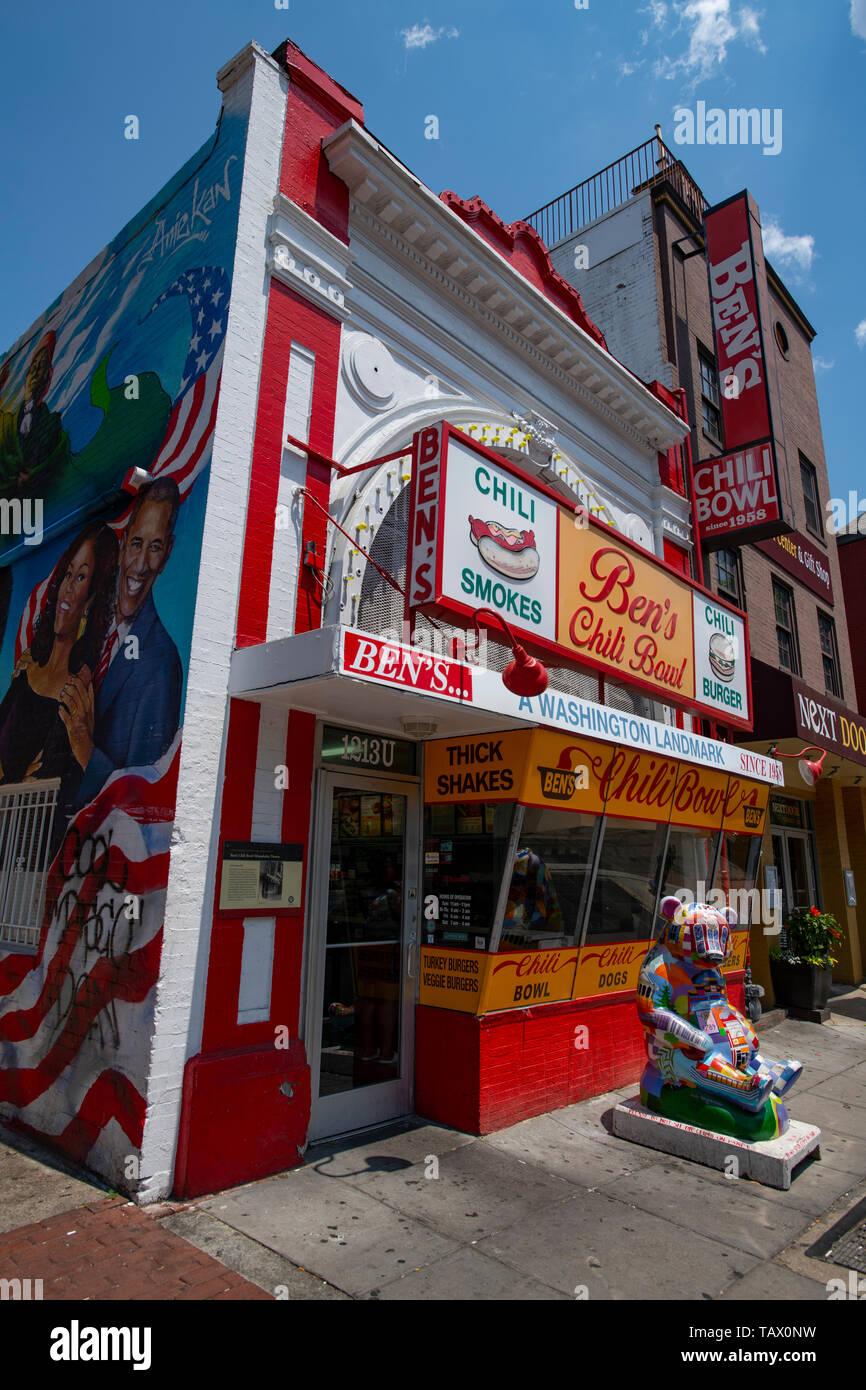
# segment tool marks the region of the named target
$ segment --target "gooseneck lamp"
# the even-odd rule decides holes
[[[547,688],[550,680],[545,666],[535,658],[529,656],[524,647],[518,643],[505,619],[497,612],[488,608],[477,608],[473,614],[473,621],[477,633],[479,629],[479,620],[483,618],[501,624],[509,640],[514,657],[502,674],[503,683],[510,692],[521,697],[532,697],[542,694]]]
[[[798,753],[787,753],[779,752],[777,746],[773,745],[770,750],[770,756],[797,759],[800,775],[807,786],[814,786],[821,776],[824,762],[827,756],[827,751],[816,746],[806,746]],[[810,752],[821,754],[820,758],[817,762],[806,759],[805,755]]]

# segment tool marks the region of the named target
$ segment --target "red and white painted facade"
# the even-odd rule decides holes
[[[388,556],[389,514],[407,491],[415,431],[444,418],[534,472],[517,417],[555,421],[554,463],[544,479],[683,574],[692,574],[692,512],[682,484],[686,428],[677,396],[658,383],[649,388],[611,356],[576,293],[555,271],[537,234],[525,224],[505,225],[482,203],[430,192],[366,130],[362,105],[289,42],[272,57],[251,44],[218,74],[225,101],[249,105],[236,257],[196,603],[160,977],[157,987],[137,1200],[196,1195],[297,1165],[309,1141],[317,1094],[309,1063],[316,1006],[310,994],[321,940],[322,849],[316,842],[320,732],[323,721],[409,738],[400,721],[433,722],[437,737],[540,723],[503,692],[496,672],[481,672],[471,705],[416,679],[366,679],[340,635],[347,628],[399,645],[401,600],[368,565],[365,552]],[[637,1079],[644,1054],[631,993],[474,1016],[418,1008],[407,1109],[478,1133]],[[226,841],[299,843],[304,846],[301,914],[247,919],[220,911],[222,847]],[[619,685],[607,692],[622,711],[689,733],[694,723]],[[606,693],[595,671],[576,672],[566,694],[603,705]],[[575,1020],[591,1016],[597,1046],[584,1053],[573,1048]],[[350,470],[382,458],[380,466],[348,476],[331,469],[322,457]],[[286,442],[289,436],[310,444],[310,455]]]

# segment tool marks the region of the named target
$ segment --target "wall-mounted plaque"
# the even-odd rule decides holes
[[[300,911],[301,901],[303,846],[298,844],[226,842],[223,847],[220,911]]]

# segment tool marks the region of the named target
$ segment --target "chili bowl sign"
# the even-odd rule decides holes
[[[751,729],[747,626],[744,615],[511,464],[442,422],[415,435],[407,562],[407,619],[418,609],[470,618],[480,606],[495,610],[519,635],[558,658],[612,675],[684,710],[721,719],[724,723]]]
[[[780,491],[779,464],[785,460],[784,447],[774,425],[774,407],[778,419],[777,388],[768,371],[766,343],[769,321],[767,280],[758,208],[746,191],[706,211],[704,227],[716,354],[719,376],[719,400],[728,452],[723,458],[699,462],[693,470],[700,540],[706,547],[744,543],[791,530]]]

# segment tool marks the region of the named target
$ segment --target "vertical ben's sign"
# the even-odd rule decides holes
[[[700,541],[706,549],[734,543],[738,546],[791,530],[780,488],[780,472],[787,478],[784,446],[774,421],[773,402],[776,392],[767,355],[769,304],[759,213],[753,198],[745,191],[707,211],[704,226],[726,455],[699,463],[693,468]]]

